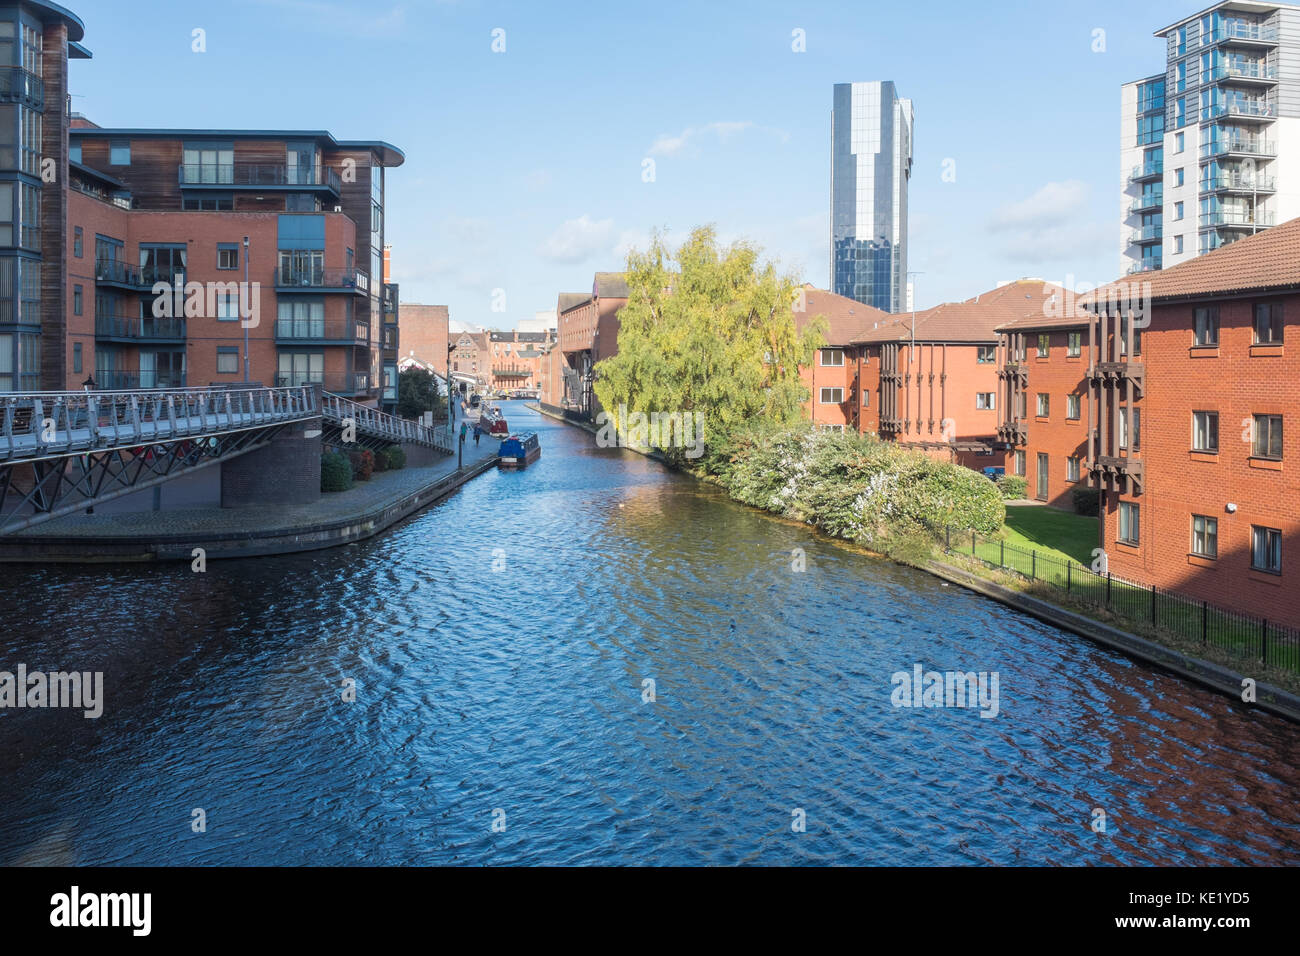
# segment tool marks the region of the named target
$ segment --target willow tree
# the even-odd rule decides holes
[[[760,264],[758,248],[742,241],[720,250],[713,227],[696,228],[678,250],[667,249],[661,235],[654,235],[646,252],[630,251],[627,263],[628,302],[619,312],[618,353],[596,365],[595,394],[621,436],[637,430],[636,415],[691,413],[691,424],[703,423],[703,437],[711,449],[724,443],[741,427],[760,421],[778,426],[797,422],[808,393],[799,378],[799,366],[809,364],[825,333],[825,321],[819,318],[798,330],[792,310],[799,283],[769,262]],[[651,427],[647,443],[679,463],[690,457],[680,443]]]

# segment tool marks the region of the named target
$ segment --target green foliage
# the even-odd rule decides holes
[[[1025,498],[1027,494],[1027,482],[1024,477],[1011,474],[1003,474],[997,478],[996,485],[1003,499],[1014,500],[1020,500]]]
[[[446,418],[446,400],[438,391],[436,376],[431,372],[416,367],[398,372],[398,398],[396,410],[399,416],[412,420],[418,419],[425,411],[434,411],[434,418]]]
[[[399,470],[404,468],[406,464],[406,454],[401,445],[396,444],[388,446],[381,454],[376,456],[376,463],[380,458],[384,459],[387,470]]]
[[[1097,489],[1089,488],[1076,488],[1073,493],[1073,502],[1076,513],[1086,516],[1099,516],[1100,494]]]
[[[339,452],[326,452],[321,459],[321,492],[334,492],[345,491],[351,488],[353,484],[353,476],[352,467],[348,457]]]
[[[802,332],[797,329],[792,308],[798,287],[795,278],[779,274],[772,263],[759,264],[759,249],[744,242],[719,250],[713,227],[697,228],[680,248],[671,251],[657,234],[646,252],[630,251],[625,269],[630,298],[619,313],[619,353],[597,364],[596,397],[624,435],[628,424],[617,419],[623,406],[630,413],[691,413],[701,425],[706,446],[705,461],[692,463],[710,473],[722,463],[716,459],[751,422],[760,419],[779,426],[799,422],[807,390],[799,380],[799,367],[810,363],[827,327],[823,318],[809,323]],[[667,447],[656,445],[673,464],[687,464],[684,448]]]
[[[349,456],[353,480],[365,481],[369,480],[374,469],[374,454],[368,449],[354,449],[349,452]]]
[[[885,554],[926,551],[940,528],[995,534],[1002,526],[1006,511],[996,486],[981,474],[955,464],[934,460],[919,452],[850,432],[822,432],[805,425],[781,429],[759,426],[734,435],[714,474],[735,500],[814,525],[835,536],[857,541]]]

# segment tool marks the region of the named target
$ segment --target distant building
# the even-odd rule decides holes
[[[908,188],[912,163],[913,102],[899,99],[893,81],[838,84],[834,85],[831,140],[831,233],[830,237],[831,291],[892,314],[907,308]]]

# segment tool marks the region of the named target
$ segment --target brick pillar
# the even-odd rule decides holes
[[[221,507],[234,508],[263,504],[302,504],[317,501],[320,496],[321,419],[314,419],[287,427],[278,434],[269,445],[221,464]]]

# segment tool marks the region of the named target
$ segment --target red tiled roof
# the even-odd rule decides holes
[[[1206,295],[1268,290],[1300,286],[1300,217],[1169,268],[1131,276],[1108,284],[1080,299],[1086,305],[1099,299],[1125,297],[1126,302],[1139,298],[1154,300],[1183,298]]]
[[[915,339],[919,342],[994,343],[997,339],[996,329],[1008,323],[1042,318],[1048,310],[1048,303],[1065,293],[1061,286],[1039,280],[1024,279],[1011,282],[962,302],[946,303],[915,313]],[[891,322],[872,329],[855,339],[855,343],[870,343],[908,341],[913,338],[911,313],[890,316]]]
[[[852,299],[805,284],[800,294],[800,301],[796,305],[794,312],[797,327],[801,330],[816,316],[825,316],[829,327],[826,336],[826,345],[843,347],[875,324],[896,321],[896,316]]]

